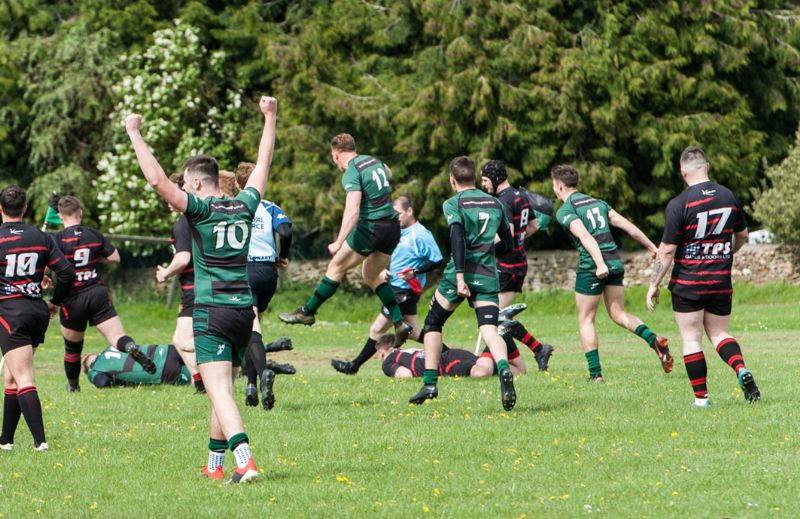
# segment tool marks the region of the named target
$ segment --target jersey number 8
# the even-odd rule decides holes
[[[224,248],[226,240],[228,246],[234,249],[239,250],[243,249],[247,241],[249,233],[249,226],[245,221],[227,222],[223,221],[215,225],[212,231],[216,236],[215,249]],[[241,235],[241,240],[237,236],[237,230],[239,230]]]

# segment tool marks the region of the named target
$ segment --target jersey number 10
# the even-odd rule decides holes
[[[247,241],[249,233],[249,226],[245,221],[228,222],[222,221],[213,227],[212,231],[216,237],[215,249],[223,248],[226,244],[232,248],[238,250],[243,249]],[[237,238],[237,230],[240,231],[241,239]]]
[[[34,275],[36,269],[36,265],[38,258],[38,253],[22,253],[20,254],[10,254],[6,256],[7,264],[5,272],[5,277],[26,276]]]

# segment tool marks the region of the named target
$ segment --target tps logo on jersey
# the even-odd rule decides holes
[[[219,344],[217,348],[218,348],[217,352],[217,356],[221,355],[225,350],[225,344]]]
[[[700,253],[700,244],[690,244],[685,247],[684,252],[684,256],[687,258],[691,257],[696,256]]]

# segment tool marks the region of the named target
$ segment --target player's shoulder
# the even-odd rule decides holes
[[[252,202],[258,203],[262,202],[260,195],[257,189],[251,186],[249,186],[239,192],[233,199],[234,200]]]

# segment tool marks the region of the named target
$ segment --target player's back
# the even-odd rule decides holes
[[[251,227],[252,231],[248,254],[248,261],[253,262],[276,262],[277,258],[277,250],[275,238],[275,229],[280,225],[284,223],[291,224],[291,220],[287,217],[279,206],[267,200],[261,200],[256,210]]]
[[[514,231],[513,235],[514,241],[512,249],[505,252],[502,256],[498,256],[498,263],[500,266],[510,268],[518,266],[527,268],[527,260],[524,242],[527,232],[527,225],[532,215],[532,210],[528,197],[523,195],[519,190],[510,186],[497,194],[497,197],[503,205],[509,223],[513,225]]]
[[[88,370],[87,375],[91,381],[101,373],[113,378],[117,384],[156,384],[161,382],[161,378],[168,352],[168,345],[147,345],[141,347],[142,353],[153,361],[156,366],[156,372],[152,374],[147,373],[140,364],[133,359],[129,354],[121,352],[109,346],[99,354]]]
[[[557,213],[557,218],[560,224],[568,230],[571,222],[575,219],[579,219],[598,244],[604,260],[610,269],[623,268],[617,245],[610,230],[609,215],[611,208],[605,201],[596,199],[583,193],[575,192],[568,197]],[[570,234],[576,246],[580,252],[579,270],[592,270],[596,268],[594,262],[579,240]]]
[[[115,249],[105,237],[97,230],[79,225],[73,225],[56,234],[55,239],[61,251],[74,268],[76,273],[72,288],[72,294],[98,284],[103,286],[101,264],[101,260],[113,253]]]
[[[19,222],[8,222],[0,225],[0,300],[4,300],[25,297],[37,299],[42,299],[41,283],[43,278],[45,267],[54,267],[56,261],[64,262],[63,256],[57,252],[55,243],[51,237],[35,227]]]
[[[364,155],[358,155],[350,161],[342,177],[342,184],[346,192],[359,190],[362,194],[360,209],[360,220],[378,220],[397,217],[392,206],[392,194],[389,179],[388,167],[381,161],[375,157]]]

